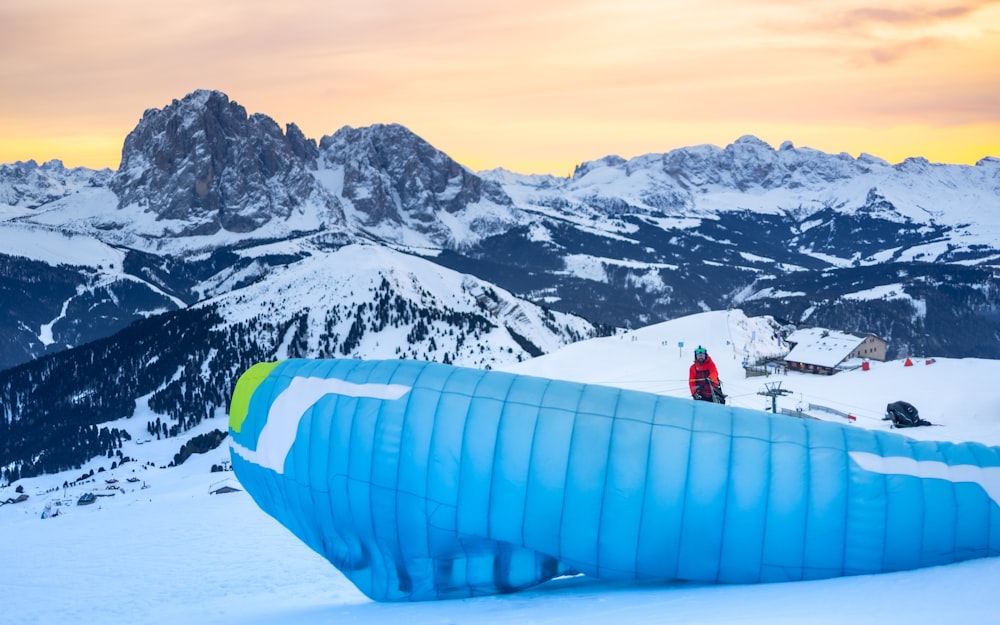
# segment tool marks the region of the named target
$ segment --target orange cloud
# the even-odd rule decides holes
[[[853,31],[858,30],[864,30],[872,26],[889,25],[906,27],[931,25],[939,22],[968,16],[982,8],[996,3],[996,0],[988,0],[981,2],[930,8],[925,6],[885,7],[862,7],[845,11],[835,23],[842,29]]]

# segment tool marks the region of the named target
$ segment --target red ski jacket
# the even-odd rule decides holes
[[[711,398],[711,388],[704,382],[709,381],[712,386],[718,387],[720,383],[717,368],[710,356],[706,355],[706,359],[702,362],[695,361],[690,367],[689,376],[689,384],[692,396],[699,394],[704,397]]]

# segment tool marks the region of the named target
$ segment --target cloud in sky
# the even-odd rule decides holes
[[[840,25],[845,29],[854,30],[860,27],[865,28],[875,25],[891,25],[907,27],[918,27],[931,26],[968,16],[981,8],[995,3],[995,0],[989,0],[982,2],[974,2],[962,4],[949,4],[938,6],[904,4],[896,6],[862,6],[845,10],[841,15]]]
[[[473,169],[502,166],[521,171],[566,173],[580,161],[615,153],[628,156],[702,143],[726,144],[746,133],[776,144],[787,139],[825,151],[869,152],[894,161],[915,154],[946,162],[972,162],[985,155],[1000,155],[1000,5],[996,2],[865,2],[704,0],[695,4],[673,0],[496,1],[312,0],[176,0],[170,3],[138,3],[127,0],[7,0],[0,5],[0,121],[0,160],[63,158],[69,164],[117,167],[121,144],[146,108],[161,107],[197,88],[219,89],[254,112],[269,114],[280,123],[295,122],[314,139],[350,124],[401,123]]]

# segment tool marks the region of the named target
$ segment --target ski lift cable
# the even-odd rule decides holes
[[[623,383],[638,384],[643,384],[649,392],[664,395],[686,395],[688,390],[688,378],[664,378],[660,377],[650,378],[637,378],[625,376],[615,376],[595,380],[591,383],[612,386],[616,386]],[[842,402],[834,399],[800,392],[796,392],[798,403],[810,403],[826,405],[833,408],[842,409],[855,417],[875,421],[882,421],[882,415],[874,415],[871,408]],[[757,390],[747,390],[750,385],[746,380],[739,380],[734,382],[727,383],[724,387],[727,391],[727,396],[732,400],[743,399],[756,396]]]
[[[871,406],[862,406],[843,402],[833,399],[811,395],[807,395],[803,393],[801,396],[802,400],[808,403],[820,404],[835,408],[841,409],[855,416],[860,416],[863,414],[872,414]],[[878,419],[882,419],[879,415]]]

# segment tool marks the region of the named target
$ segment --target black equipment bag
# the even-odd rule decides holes
[[[886,410],[886,419],[891,420],[893,427],[901,428],[932,425],[931,423],[919,418],[918,410],[912,405],[903,401],[896,401],[887,405]]]

